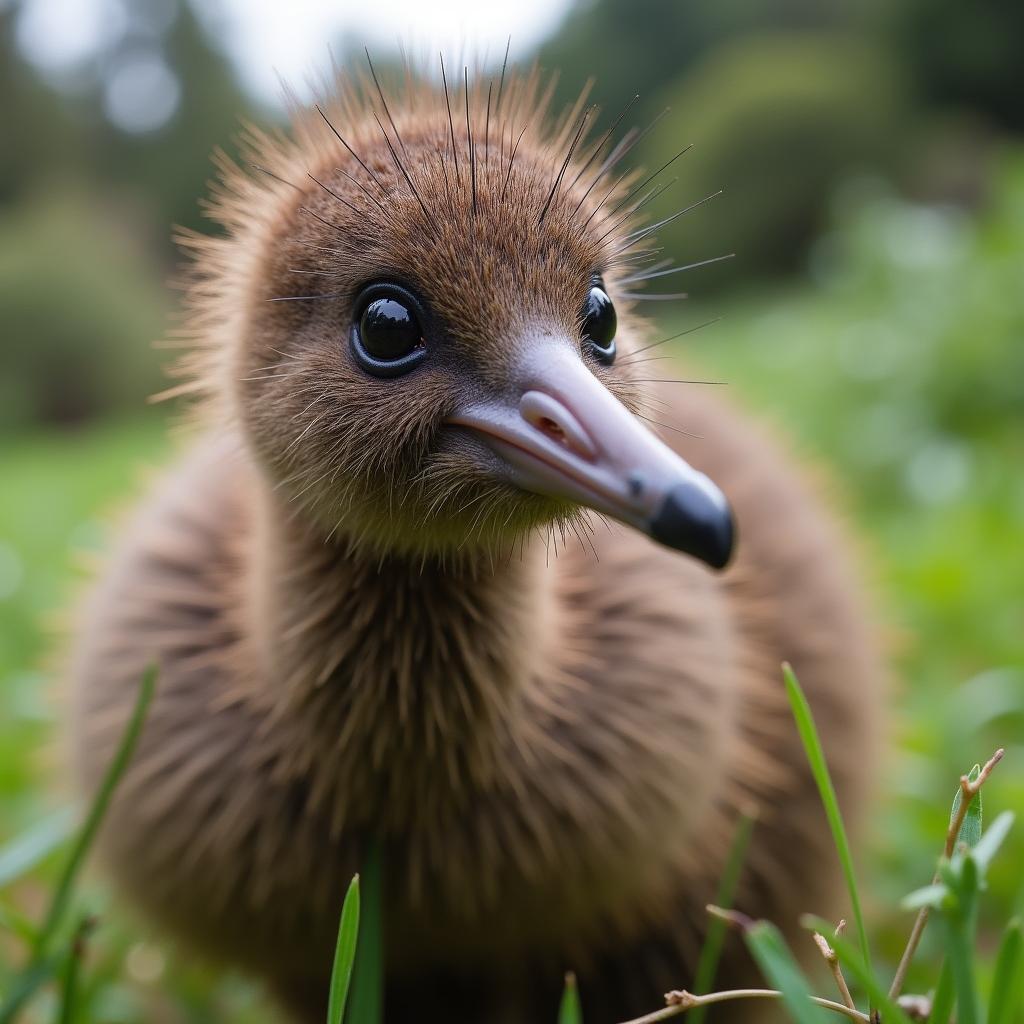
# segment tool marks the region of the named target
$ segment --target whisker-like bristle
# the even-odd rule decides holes
[[[250,163],[250,166],[257,171],[268,176],[282,184],[288,186],[297,191],[301,191],[299,186],[287,180],[266,167],[256,163]]]
[[[506,76],[511,40],[511,35],[509,35],[507,41],[500,78],[498,91],[495,108],[496,112],[500,110]]]
[[[678,178],[674,178],[668,182],[654,188],[643,197],[627,209],[623,215],[609,227],[598,240],[602,242],[617,232],[645,206],[654,201],[677,182]],[[622,206],[619,204],[616,209]],[[613,215],[609,213],[609,217]]]
[[[396,167],[400,172],[417,200],[428,222],[436,228],[436,223],[430,213],[404,165],[400,159],[378,116],[374,112],[373,117],[380,129]]]
[[[538,225],[542,224],[549,209],[574,152],[585,130],[587,121],[593,109],[589,108],[581,116],[578,127],[566,154],[560,169],[554,181],[550,192],[545,202],[537,221]]]
[[[465,100],[465,111],[467,138],[470,160],[471,182],[472,211],[475,217],[477,210],[476,165],[475,152],[470,117],[470,92],[468,78],[468,66],[464,66]]]
[[[735,258],[735,252],[714,257],[662,270],[650,271],[624,278],[620,280],[619,284],[628,284],[641,282],[679,273]]]
[[[514,161],[519,148],[519,145],[529,125],[524,125],[511,152],[509,160],[508,168],[502,192],[502,201],[504,201],[508,187],[512,172]]]
[[[440,65],[444,95],[447,111],[453,158],[455,166],[455,172],[458,185],[461,189],[461,177],[460,173],[457,149],[455,140],[453,119],[450,100],[443,58],[443,53],[439,53]]]
[[[645,352],[712,325],[720,321],[723,317],[717,317],[677,333],[673,335],[642,347],[630,353],[617,361],[620,366],[628,365],[631,362],[637,361],[635,357]],[[642,362],[646,360],[638,360]]]
[[[628,235],[624,241],[623,250],[628,248],[637,241],[641,240],[654,232],[722,194],[722,189],[710,194],[665,218]]]
[[[348,143],[323,111],[319,104],[315,104],[315,108],[332,132],[361,167],[378,186],[386,196],[388,193],[387,189],[380,180]]]
[[[307,301],[337,297],[343,294],[343,292],[332,292],[328,293],[324,293],[305,295],[270,297],[265,301],[272,302]]]
[[[488,87],[486,110],[485,125],[484,155],[485,159],[485,169],[489,167],[489,132],[491,113],[491,105],[493,80],[489,80]]]
[[[307,176],[313,181],[322,189],[332,196],[333,198],[356,214],[361,212],[352,203],[345,199],[307,170]]]
[[[399,132],[392,116],[374,67],[367,46],[364,50],[371,75],[379,97],[391,127],[404,153],[408,154],[405,145]]]
[[[627,113],[639,101],[639,92],[627,104],[616,118],[612,124],[605,132],[594,147],[590,156],[582,166],[567,188],[572,189],[597,157],[609,140]],[[583,198],[590,193],[589,188]]]

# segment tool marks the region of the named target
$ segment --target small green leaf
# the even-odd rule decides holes
[[[811,992],[807,982],[778,929],[768,921],[757,921],[743,932],[751,954],[770,985],[781,992],[784,1003],[796,1024],[822,1024],[827,1018],[825,1011],[811,1001]]]
[[[360,899],[359,878],[358,874],[353,877],[345,897],[340,919],[335,954],[330,983],[328,1013],[327,1018],[328,1024],[342,1024],[349,990],[357,943],[360,913]]]
[[[753,814],[742,814],[737,824],[729,855],[719,883],[715,904],[724,909],[731,909],[754,825]],[[711,990],[724,942],[727,924],[721,918],[713,917],[710,921],[698,961],[693,990],[695,994],[705,994]],[[694,1007],[688,1014],[689,1024],[700,1024],[707,1012],[707,1005]]]
[[[948,887],[944,884],[935,883],[920,888],[912,892],[902,899],[900,903],[901,908],[905,910],[916,910],[923,906],[938,908],[948,900],[950,895]]]
[[[982,798],[980,788],[970,802],[963,822],[958,833],[957,842],[972,847],[980,840],[982,832]],[[954,822],[961,807],[963,796],[962,789],[958,788],[953,801],[950,819],[950,825]],[[968,782],[976,782],[980,774],[980,765],[976,764],[968,775]]]
[[[1014,821],[1014,814],[1010,811],[1004,811],[996,818],[975,845],[972,854],[983,874],[1005,839]]]
[[[558,1014],[558,1024],[582,1024],[582,1012],[575,975],[569,971],[565,976],[565,983]]]
[[[997,955],[989,1008],[988,1024],[1010,1024],[1024,1016],[1024,945],[1020,920],[1014,917],[1004,931]]]
[[[807,699],[789,664],[785,662],[782,667],[788,698],[813,776],[817,784],[836,848],[848,890],[865,968],[870,971],[870,951],[857,886],[852,856],[836,795],[820,740]]]

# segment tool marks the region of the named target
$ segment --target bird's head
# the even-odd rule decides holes
[[[221,359],[215,372],[261,465],[284,497],[314,515],[323,527],[379,549],[437,553],[507,547],[528,531],[597,511],[719,568],[730,558],[733,531],[729,508],[719,489],[654,435],[638,416],[644,396],[630,357],[642,343],[621,283],[651,246],[634,215],[650,191],[616,179],[622,148],[611,135],[587,139],[582,105],[552,128],[543,128],[545,101],[536,76],[466,90],[418,85],[405,97],[358,91],[297,116],[291,140],[253,139],[253,172],[230,171],[219,209],[231,237],[202,244],[210,270],[197,286],[201,316],[220,302]]]

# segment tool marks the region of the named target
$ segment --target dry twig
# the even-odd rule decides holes
[[[818,932],[813,932],[813,938],[829,968],[834,978],[844,1004],[851,1009],[856,1009],[854,1002],[841,968],[837,955],[823,935]],[[841,934],[845,926],[845,920],[841,920],[836,929],[836,935]]]
[[[782,992],[772,989],[738,989],[715,992],[699,996],[684,990],[675,990],[666,994],[666,1007],[627,1022],[623,1024],[652,1024],[684,1013],[699,1006],[741,999],[781,999]],[[838,1002],[818,997],[810,997],[815,1004],[856,1021],[868,1023],[870,1019],[868,1015]]]

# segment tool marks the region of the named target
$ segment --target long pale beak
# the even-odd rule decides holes
[[[642,531],[663,544],[696,557],[714,568],[724,568],[733,552],[735,530],[729,504],[717,486],[658,439],[604,387],[569,346],[552,338],[528,346],[518,367],[516,384],[504,398],[485,401],[459,410],[448,422],[472,429],[508,466],[511,481],[522,489],[564,499],[587,506]]]

